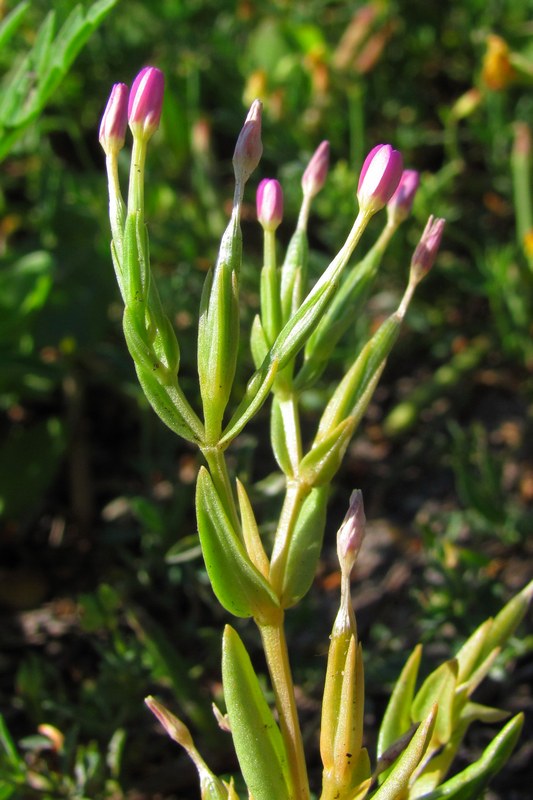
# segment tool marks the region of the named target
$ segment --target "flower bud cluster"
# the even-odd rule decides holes
[[[99,133],[99,142],[107,155],[116,155],[124,145],[127,126],[129,125],[134,137],[147,142],[159,127],[162,109],[164,89],[164,74],[158,69],[150,66],[145,68],[136,76],[130,90],[126,84],[118,83],[113,86],[111,93],[102,118]]]

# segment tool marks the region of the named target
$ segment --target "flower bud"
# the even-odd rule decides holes
[[[257,166],[260,160],[263,150],[261,138],[261,129],[262,103],[258,100],[254,100],[251,106],[240,133],[237,141],[233,157],[233,163],[235,176],[237,183],[244,184]]]
[[[420,240],[414,252],[411,263],[411,270],[419,280],[426,275],[433,265],[439,248],[445,223],[445,219],[430,216]]]
[[[281,222],[283,214],[283,195],[280,183],[274,179],[263,179],[259,184],[256,195],[257,218],[265,231],[275,231]]]
[[[161,116],[164,90],[164,75],[158,68],[148,66],[144,68],[137,76],[133,82],[129,98],[128,111],[128,119],[133,135],[141,138],[147,141],[155,132],[159,126]]]
[[[305,196],[313,197],[323,188],[329,168],[329,158],[330,148],[329,143],[326,139],[318,146],[308,164],[303,174],[301,184]]]
[[[363,498],[361,490],[354,490],[351,495],[349,509],[339,529],[337,536],[337,550],[342,572],[350,572],[354,564],[362,543],[364,537],[366,520],[364,510]]]
[[[128,106],[128,98],[129,90],[128,86],[122,83],[116,83],[112,88],[111,93],[102,118],[99,131],[99,141],[107,156],[119,152],[124,145],[128,116],[127,110]]]
[[[418,189],[420,181],[419,173],[414,170],[404,170],[401,177],[400,182],[396,190],[387,204],[387,208],[390,220],[399,223],[406,219],[410,214],[415,195]]]
[[[392,196],[397,188],[403,171],[403,161],[400,153],[387,144],[382,144],[374,147],[366,157],[360,175],[357,193],[360,209],[372,215],[385,206]]]

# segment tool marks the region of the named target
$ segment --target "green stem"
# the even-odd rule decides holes
[[[132,150],[128,194],[128,213],[144,212],[144,176],[147,147],[147,143],[138,137],[134,137]]]
[[[223,504],[229,519],[236,533],[240,535],[241,531],[241,527],[234,496],[232,489],[225,458],[223,451],[218,446],[212,447],[203,447],[202,452],[207,462],[212,479],[218,494]]]
[[[290,667],[283,623],[283,613],[282,611],[279,620],[270,624],[260,624],[259,628],[266,657],[275,697],[281,731],[286,747],[292,784],[292,793],[291,797],[295,800],[309,800],[310,794],[301,732],[297,712],[293,681]]]
[[[279,406],[283,421],[283,427],[285,435],[285,441],[292,468],[293,476],[297,477],[302,456],[302,447],[300,421],[298,411],[298,403],[297,396],[292,390],[288,396],[278,395]]]
[[[276,239],[274,231],[264,230],[264,265],[261,275],[261,316],[264,329],[270,346],[275,340],[281,329],[281,312],[280,283],[276,260]]]

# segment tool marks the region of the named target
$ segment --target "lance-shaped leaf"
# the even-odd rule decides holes
[[[407,795],[407,789],[411,777],[425,756],[431,741],[437,713],[437,707],[435,703],[425,719],[420,724],[407,747],[398,760],[393,766],[384,782],[372,796],[372,800],[403,800]]]
[[[252,562],[241,541],[230,522],[209,473],[205,468],[201,468],[197,482],[196,502],[198,529],[206,567],[214,592],[222,605],[235,616],[262,619],[275,609],[279,608],[279,603],[270,585]]]
[[[239,277],[242,255],[242,240],[239,223],[238,213],[235,208],[230,222],[222,238],[217,262],[212,272],[207,276],[202,296],[198,334],[198,370],[205,421],[207,440],[214,444],[219,438],[223,416],[230,394],[235,374],[239,336]]]
[[[294,467],[289,452],[289,447],[287,441],[287,433],[284,421],[279,398],[274,396],[272,402],[270,422],[270,435],[273,453],[280,468],[285,475],[292,477],[294,474]]]
[[[136,314],[127,306],[124,311],[123,325],[125,337],[129,351],[134,361],[138,377],[146,397],[163,422],[176,433],[191,442],[200,443],[203,439],[203,426],[181,391],[175,374],[170,373],[154,351],[144,324],[144,312],[141,308]]]
[[[520,735],[524,719],[523,714],[518,714],[500,731],[485,750],[480,759],[431,792],[424,795],[424,800],[479,800],[490,781],[503,767],[509,758]]]
[[[254,800],[290,800],[291,796],[287,755],[281,734],[263,694],[246,649],[235,630],[226,625],[223,642],[222,671],[224,695],[228,712],[235,749],[246,784]]]
[[[219,443],[220,448],[226,448],[230,443],[242,430],[249,421],[258,411],[267,398],[279,368],[279,364],[276,360],[272,361],[266,359],[262,367],[256,371],[248,383],[245,394],[242,400],[223,433]]]
[[[292,535],[290,539],[282,584],[281,606],[287,608],[297,603],[307,592],[311,586],[315,575],[324,535],[329,487],[324,486],[313,489],[303,503]]]
[[[237,478],[237,490],[241,520],[243,540],[248,554],[252,562],[265,578],[268,576],[270,567],[269,561],[264,549],[255,517],[248,495],[243,484]]]
[[[524,589],[509,601],[497,615],[494,619],[490,630],[485,640],[480,657],[484,658],[496,647],[502,646],[514,632],[522,620],[527,610],[530,601],[533,595],[533,580]]]
[[[410,714],[411,706],[414,696],[422,652],[422,645],[417,645],[408,659],[396,683],[381,724],[378,738],[377,753],[378,759],[403,736],[407,733],[411,725],[411,718]]]
[[[431,745],[436,748],[447,743],[452,734],[454,723],[454,702],[457,683],[458,666],[456,659],[451,659],[440,666],[427,677],[414,699],[411,708],[412,722],[420,721],[425,718],[434,704],[438,702],[438,713],[434,730],[434,741]]]
[[[355,425],[355,420],[352,416],[342,421],[327,435],[315,444],[302,460],[300,464],[299,475],[301,480],[309,485],[317,487],[329,484],[339,468],[353,433]]]

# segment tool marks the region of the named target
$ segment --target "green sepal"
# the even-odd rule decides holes
[[[365,346],[335,391],[327,405],[321,418],[316,439],[318,441],[328,435],[341,421],[349,416],[353,416],[357,424],[365,412],[390,352],[398,336],[401,325],[401,318],[396,312],[382,323],[379,329]]]
[[[282,316],[283,324],[287,322],[300,305],[302,290],[306,283],[308,252],[308,244],[306,231],[298,228],[293,235],[288,245],[284,262],[281,269],[281,289],[280,287]]]
[[[242,238],[237,215],[234,213],[222,238],[217,262],[206,278],[201,301],[198,334],[198,371],[205,422],[207,441],[215,444],[219,437],[224,413],[228,402],[234,379],[238,352],[239,332],[239,274],[242,256]]]
[[[279,608],[279,603],[271,587],[252,562],[246,551],[240,538],[233,528],[207,469],[202,467],[198,475],[196,497],[196,507],[199,536],[206,567],[214,592],[224,608],[236,616],[245,618],[252,616],[259,620],[269,613]]]
[[[426,754],[431,741],[437,714],[437,708],[434,704],[427,716],[420,724],[407,747],[398,760],[392,767],[385,780],[372,797],[372,800],[403,800],[407,795],[407,789],[411,777]]]
[[[318,488],[314,488],[303,502],[294,531],[290,539],[282,584],[281,603],[282,607],[287,608],[295,604],[309,591],[315,576],[322,545],[326,521],[326,516],[329,486],[322,486]]]
[[[408,731],[411,725],[410,709],[413,701],[422,653],[422,647],[419,643],[409,657],[396,683],[383,717],[378,737],[377,750],[378,759],[382,757],[384,753]]]
[[[269,352],[269,347],[265,332],[264,332],[260,316],[256,315],[254,318],[251,329],[250,342],[252,356],[255,368],[259,369]]]
[[[511,719],[490,743],[478,760],[434,790],[424,795],[424,800],[479,800],[490,781],[504,766],[508,760],[518,740],[523,725],[524,717],[521,713]]]
[[[246,649],[235,630],[227,625],[224,632],[222,658],[222,674],[224,694],[235,748],[243,776],[250,793],[257,800],[290,800],[291,796],[287,755],[281,734],[271,711],[264,697]]]
[[[244,396],[229,422],[221,437],[219,444],[221,448],[227,447],[257,412],[265,401],[269,393],[279,368],[279,363],[275,360],[268,360],[257,370],[249,381]]]
[[[442,664],[428,676],[414,698],[411,709],[411,717],[413,722],[420,721],[426,717],[433,704],[438,703],[438,712],[434,732],[434,740],[432,744],[436,748],[447,743],[451,738],[454,727],[454,703],[457,684],[458,666],[456,659],[452,659]]]
[[[270,422],[270,436],[273,453],[278,464],[283,473],[287,476],[292,477],[294,472],[286,440],[286,431],[280,405],[279,397],[274,396],[272,402]]]
[[[326,436],[313,446],[307,455],[301,461],[299,471],[300,480],[314,487],[323,486],[330,483],[339,468],[355,428],[355,421],[354,417],[347,417]]]

